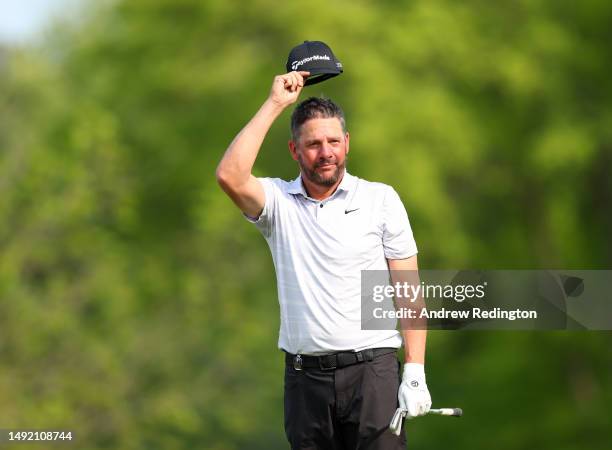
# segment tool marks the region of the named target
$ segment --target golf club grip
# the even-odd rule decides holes
[[[431,409],[430,408],[429,413],[447,416],[460,417],[462,416],[463,412],[461,408],[440,408],[438,409]]]

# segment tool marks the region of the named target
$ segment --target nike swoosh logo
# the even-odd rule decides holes
[[[346,210],[345,209],[345,214],[348,214],[355,211],[359,210],[361,208],[354,208],[356,209]]]

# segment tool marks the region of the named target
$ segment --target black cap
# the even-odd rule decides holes
[[[294,71],[310,71],[310,76],[305,80],[305,85],[312,85],[338,75],[344,71],[342,65],[334,55],[330,47],[321,41],[303,41],[305,42],[293,48],[289,54],[286,66],[287,72]]]

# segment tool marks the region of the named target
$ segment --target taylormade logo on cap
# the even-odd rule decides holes
[[[308,62],[315,60],[325,60],[329,61],[331,59],[329,56],[325,55],[313,55],[313,56],[297,61],[293,61],[291,65],[292,70],[296,70],[302,65]]]

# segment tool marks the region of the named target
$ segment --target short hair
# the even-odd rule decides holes
[[[310,119],[319,118],[338,118],[341,124],[343,132],[346,133],[346,127],[344,113],[340,106],[335,103],[330,99],[323,97],[310,97],[300,103],[294,110],[291,117],[291,132],[294,143],[299,139],[300,129],[303,124]]]

